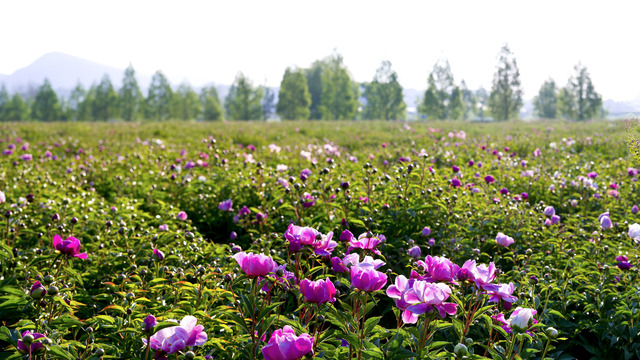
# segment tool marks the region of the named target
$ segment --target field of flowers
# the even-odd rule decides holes
[[[19,124],[0,124],[0,310],[0,359],[508,359],[640,359],[640,317],[638,179],[637,163],[627,145],[628,132],[623,123],[502,123],[496,124],[356,122],[287,123]]]

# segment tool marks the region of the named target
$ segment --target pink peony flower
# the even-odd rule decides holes
[[[287,324],[283,329],[279,329],[274,331],[267,345],[262,348],[261,350],[265,360],[297,360],[302,358],[308,353],[313,351],[313,346],[314,338],[305,333],[298,336],[295,335],[295,331]]]
[[[239,252],[232,256],[237,262],[245,273],[250,277],[264,276],[270,273],[275,269],[277,265],[275,261],[270,257],[263,254],[258,254]]]
[[[80,241],[76,238],[72,236],[63,241],[59,235],[55,234],[53,241],[54,248],[60,252],[60,253],[82,259],[87,259],[87,253],[80,253],[81,246]]]

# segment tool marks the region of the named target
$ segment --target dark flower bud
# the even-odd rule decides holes
[[[57,286],[53,286],[53,285],[49,287],[47,291],[50,296],[54,296],[58,294],[59,292],[59,288]]]
[[[60,215],[56,213],[52,216],[52,221],[59,221],[60,219]]]

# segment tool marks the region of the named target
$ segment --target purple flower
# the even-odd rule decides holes
[[[237,239],[238,236],[236,232],[234,231],[233,230],[230,234],[230,240],[234,240]]]
[[[160,261],[162,261],[164,258],[164,254],[161,250],[157,249],[153,249],[153,257]]]
[[[316,281],[311,281],[307,279],[302,280],[300,284],[300,290],[305,299],[310,302],[319,304],[329,302],[333,303],[336,299],[335,296],[336,290],[334,285],[329,278],[324,279]]]
[[[263,254],[255,254],[251,253],[239,252],[232,256],[237,262],[240,266],[242,270],[246,273],[248,277],[264,276],[274,271],[277,265],[274,260],[270,257]]]
[[[41,281],[36,281],[32,286],[30,290],[30,296],[34,299],[38,300],[42,298],[47,294],[47,290],[46,289],[40,282]]]
[[[247,206],[243,206],[240,210],[238,214],[239,217],[241,217],[245,215],[248,215],[252,212],[251,211]]]
[[[309,169],[304,169],[301,171],[300,178],[302,181],[306,181],[308,178],[312,173],[313,172]]]
[[[489,175],[488,175],[484,177],[485,182],[488,184],[494,183],[495,182],[495,178],[493,176]]]
[[[639,209],[637,205],[633,205],[632,210],[631,208],[631,213],[635,215],[636,214],[639,212]]]
[[[387,275],[376,270],[373,264],[365,263],[361,263],[351,267],[350,271],[351,279],[351,285],[356,288],[366,292],[370,292],[380,290],[387,282]]]
[[[633,266],[627,261],[619,261],[617,265],[618,268],[625,271],[631,269]]]
[[[340,241],[343,242],[349,242],[353,240],[354,241],[356,240],[353,234],[348,230],[344,230],[341,234],[340,237]]]
[[[555,215],[555,210],[553,206],[547,206],[544,210],[544,215],[548,217]]]
[[[44,344],[41,342],[33,342],[29,345],[25,344],[22,339],[21,339],[17,341],[17,348],[20,352],[25,353],[29,353],[33,355],[40,350],[44,349]],[[38,333],[33,333],[26,329],[21,335],[22,338],[26,337],[27,335],[31,335],[35,339],[45,338],[45,335]]]
[[[629,167],[627,170],[628,175],[631,176],[636,176],[638,174],[638,170],[634,168]]]
[[[509,194],[509,190],[507,188],[503,187],[500,191],[500,192],[502,195],[506,195]]]
[[[349,270],[345,265],[342,260],[338,257],[332,257],[331,261],[332,263],[332,270],[337,273],[344,273],[349,271]]]
[[[179,220],[184,221],[187,219],[187,215],[186,212],[182,211],[181,211],[177,214],[176,218]]]
[[[233,205],[233,203],[231,199],[228,199],[223,201],[219,204],[218,208],[223,211],[233,211],[232,207]]]
[[[283,329],[279,329],[274,331],[267,345],[262,348],[261,350],[265,360],[297,360],[302,358],[308,353],[313,351],[313,346],[314,338],[305,333],[298,336],[295,335],[295,331],[287,324]]]
[[[419,280],[425,280],[429,282],[446,282],[455,283],[454,279],[460,267],[444,257],[427,255],[424,261],[417,261],[416,265],[425,269],[425,276],[421,276]]]
[[[527,200],[529,196],[528,193],[524,192],[522,193],[520,194],[522,195],[520,195],[523,200]]]
[[[72,236],[63,241],[59,235],[55,234],[53,241],[54,248],[60,252],[60,253],[82,259],[87,259],[87,253],[80,253],[81,246],[80,241],[76,238]]]
[[[289,240],[289,250],[293,252],[297,252],[301,249],[302,245],[313,245],[319,235],[321,235],[318,231],[312,228],[308,227],[303,227],[297,226],[292,223],[284,233],[285,239]]]
[[[587,175],[587,177],[592,178],[590,179],[594,179],[599,175],[595,172],[589,172]]]
[[[284,265],[277,266],[272,273],[266,275],[266,277],[274,279],[278,283],[284,285],[284,287],[288,289],[292,286],[297,283],[297,280],[294,273],[286,270],[286,264],[282,264]],[[261,289],[266,292],[268,292],[274,287],[274,282],[270,281],[264,281]],[[260,282],[265,278],[259,277]]]
[[[461,183],[459,179],[455,178],[454,178],[452,179],[451,180],[451,185],[455,188],[457,188],[461,186]]]
[[[445,303],[451,294],[451,290],[449,286],[443,283],[430,283],[418,280],[413,282],[411,289],[404,294],[404,300],[411,305],[406,308],[415,314],[420,315],[435,309],[443,319],[448,314],[453,316],[456,312],[457,305],[454,303]]]
[[[430,228],[425,226],[422,230],[421,233],[421,235],[425,237],[429,236],[431,232]]]
[[[621,261],[628,261],[628,260],[627,256],[623,255],[620,255],[616,257],[615,260],[620,262]]]
[[[482,264],[477,266],[475,260],[468,260],[463,264],[462,268],[467,269],[472,276],[474,281],[477,288],[487,291],[497,291],[499,288],[499,286],[492,283],[496,276],[496,270],[495,265],[492,261],[489,265]]]
[[[311,207],[316,204],[316,199],[312,195],[307,192],[306,192],[301,196],[302,204],[303,208],[307,208]]]
[[[21,157],[22,160],[27,161],[31,161],[33,158],[34,157],[30,154],[23,154]]]
[[[601,216],[600,219],[600,224],[603,230],[607,230],[612,228],[613,226],[613,224],[609,216]]]
[[[174,326],[162,329],[152,336],[149,343],[150,348],[162,351],[171,354],[184,350],[187,346],[202,346],[207,340],[207,334],[203,331],[204,327],[201,325],[197,325],[197,319],[193,316],[185,316],[178,326]],[[146,342],[146,338],[142,340]]]
[[[159,231],[165,232],[169,230],[169,228],[167,224],[161,224],[163,225],[159,225],[158,230],[159,228]]]
[[[142,331],[147,333],[151,333],[157,325],[157,323],[156,318],[152,315],[148,315],[143,321],[141,325]]]
[[[458,173],[460,170],[460,168],[458,166],[454,165],[452,166],[452,170],[454,173]]]
[[[496,237],[496,241],[500,247],[507,247],[515,242],[513,238],[506,235],[501,232],[499,232]]]
[[[396,299],[396,306],[401,310],[403,310],[402,315],[403,322],[406,324],[412,324],[416,323],[418,319],[418,315],[412,312],[407,309],[411,304],[407,303],[404,299],[404,295],[411,289],[413,284],[416,280],[412,279],[407,279],[404,275],[400,275],[395,279],[395,283],[389,286],[386,291],[387,296],[391,298]]]
[[[315,254],[321,256],[330,256],[337,244],[337,242],[332,240],[333,232],[330,232],[325,235],[321,235],[319,240],[316,236],[316,240],[312,244]]]
[[[428,245],[432,247],[435,245],[435,239],[431,238],[428,242]]]
[[[512,282],[508,284],[500,284],[497,290],[489,292],[490,298],[488,301],[491,302],[499,303],[500,299],[504,300],[506,302],[512,303],[516,301],[518,297],[510,295],[515,291],[515,287]]]
[[[347,249],[347,253],[350,253],[352,250],[357,248],[369,250],[378,255],[382,254],[378,249],[374,248],[379,244],[385,239],[383,235],[374,236],[370,233],[363,233],[356,239],[351,239],[349,248]]]
[[[552,215],[554,216],[551,216],[550,220],[553,225],[555,225],[559,223],[560,223],[561,219],[560,216],[556,215]]]
[[[421,250],[419,246],[417,245],[415,245],[407,251],[408,255],[414,258],[417,258],[421,256]]]

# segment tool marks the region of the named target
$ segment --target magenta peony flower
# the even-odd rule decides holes
[[[300,290],[303,296],[310,302],[319,304],[329,302],[333,303],[336,299],[335,296],[336,290],[334,285],[329,278],[324,279],[316,281],[311,281],[307,279],[302,280],[300,284]]]
[[[350,253],[352,250],[357,248],[370,250],[375,254],[379,255],[382,253],[374,247],[384,241],[384,236],[382,235],[375,236],[370,233],[363,233],[356,239],[351,239],[349,244],[351,245],[347,248],[347,253]]]
[[[222,201],[219,205],[218,208],[223,211],[233,211],[232,207],[233,205],[233,203],[231,199],[230,199]]]
[[[183,221],[187,220],[187,216],[186,212],[182,211],[181,211],[177,214],[176,218],[179,220]]]
[[[468,270],[471,274],[477,288],[487,291],[497,291],[499,288],[499,286],[492,283],[496,276],[496,270],[495,265],[492,261],[488,266],[484,264],[476,265],[475,260],[468,260],[463,264],[462,268]]]
[[[429,283],[425,281],[415,280],[410,290],[409,289],[404,295],[404,300],[411,305],[407,309],[415,314],[423,314],[435,309],[443,319],[448,314],[453,316],[456,312],[457,305],[453,303],[445,303],[444,301],[448,299],[451,293],[451,289],[448,285],[441,283]]]
[[[376,270],[373,264],[363,262],[353,266],[352,265],[350,270],[351,280],[351,285],[356,288],[366,292],[370,292],[380,290],[387,282],[387,275]]]
[[[32,286],[30,289],[30,296],[34,299],[38,300],[45,296],[47,292],[46,288],[39,282],[41,281],[36,281]]]
[[[489,175],[488,175],[484,177],[485,182],[488,184],[494,183],[495,182],[495,178],[493,176]]]
[[[43,343],[34,341],[29,345],[25,344],[21,339],[17,341],[17,349],[21,352],[26,354],[29,353],[32,355],[34,355],[41,350],[45,348]],[[22,332],[21,337],[23,338],[28,335],[31,335],[35,339],[45,338],[45,335],[38,333],[33,333],[27,329],[26,331]]]
[[[255,254],[251,253],[239,252],[232,256],[238,263],[243,271],[250,277],[264,276],[270,273],[275,269],[277,265],[275,261],[270,257],[263,254]]]
[[[141,325],[141,328],[143,332],[147,332],[148,333],[152,332],[157,325],[157,323],[156,318],[152,315],[148,315],[143,321]]]
[[[321,256],[330,256],[337,244],[337,242],[332,240],[333,232],[329,232],[328,234],[320,236],[320,239],[314,241],[312,245],[314,249],[314,254]]]
[[[149,343],[150,348],[172,354],[181,351],[190,346],[202,346],[207,340],[207,334],[203,331],[204,327],[201,325],[197,325],[197,319],[193,316],[185,316],[178,326],[174,326],[162,329],[152,336]],[[146,339],[142,340],[146,343]]]
[[[87,253],[80,253],[81,246],[80,241],[76,238],[72,236],[63,241],[59,235],[55,235],[53,240],[53,244],[54,248],[60,252],[60,253],[82,259],[87,259]]]
[[[317,236],[321,235],[318,231],[312,228],[308,227],[303,227],[297,226],[292,223],[284,233],[285,238],[289,241],[289,250],[293,252],[297,252],[301,249],[302,245],[313,245],[316,240]]]
[[[412,324],[416,323],[418,319],[418,315],[408,310],[408,307],[412,305],[404,300],[404,296],[410,289],[411,291],[412,286],[415,281],[414,279],[407,279],[404,275],[400,275],[395,279],[395,283],[389,286],[386,291],[387,296],[391,298],[396,299],[396,306],[401,310],[403,310],[402,315],[402,319],[405,324]]]
[[[157,249],[153,249],[152,253],[154,258],[155,258],[160,261],[162,261],[163,260],[165,255],[164,254],[161,250]]]
[[[448,258],[443,257],[427,255],[424,261],[417,261],[416,265],[425,269],[425,276],[419,278],[420,280],[424,280],[428,282],[448,282],[456,284],[454,279],[460,268],[459,266],[453,263]]]
[[[422,230],[421,233],[421,235],[425,237],[429,236],[431,232],[430,228],[425,226]]]
[[[492,302],[499,303],[501,299],[507,302],[512,303],[516,301],[518,297],[510,295],[515,291],[515,287],[512,282],[508,284],[500,284],[498,289],[495,291],[490,291],[489,294],[492,297],[487,301]]]
[[[415,258],[417,258],[421,256],[421,250],[419,246],[417,245],[415,245],[407,251],[407,254],[412,257]]]
[[[548,217],[555,215],[555,210],[553,206],[547,206],[544,210],[544,215]]]
[[[308,353],[313,351],[313,346],[314,338],[305,333],[304,333],[299,336],[295,336],[295,332],[288,324],[282,329],[275,330],[271,336],[267,345],[262,348],[262,353],[265,359],[266,360],[297,360],[302,358]]]
[[[507,247],[515,242],[513,238],[506,235],[501,232],[499,232],[496,237],[496,241],[500,247]]]

